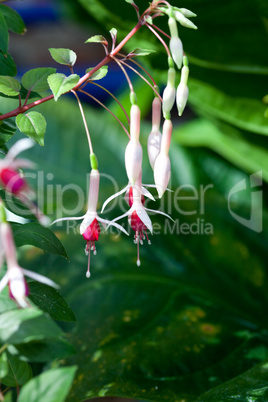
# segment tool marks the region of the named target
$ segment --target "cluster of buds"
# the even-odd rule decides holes
[[[187,85],[188,77],[189,73],[188,60],[183,50],[183,45],[178,33],[177,21],[182,25],[188,28],[197,29],[196,25],[191,22],[188,18],[194,17],[197,15],[186,9],[181,9],[170,6],[168,7],[159,7],[159,10],[169,16],[168,22],[170,33],[170,43],[169,45],[171,56],[168,57],[168,61],[169,67],[167,85],[163,94],[163,113],[165,118],[168,119],[170,115],[170,112],[173,107],[176,97],[176,102],[179,116],[181,116],[186,105],[189,91]],[[181,68],[181,76],[180,83],[176,92],[175,87],[175,64],[180,71]]]

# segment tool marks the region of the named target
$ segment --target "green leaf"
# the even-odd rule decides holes
[[[8,29],[6,21],[3,14],[2,13],[0,9],[0,50],[4,55],[7,54],[8,50],[8,39],[9,41]],[[2,70],[1,73],[2,75]]]
[[[31,282],[29,285],[30,290],[29,299],[38,307],[45,312],[49,314],[52,319],[62,321],[76,321],[75,315],[72,310],[66,302],[64,298],[60,295],[58,291],[53,288],[37,282]]]
[[[58,255],[63,257],[68,260],[68,256],[62,244],[55,234],[48,228],[45,227],[36,222],[30,222],[32,223],[19,224],[17,223],[12,225],[16,246],[19,247],[27,244],[32,245],[41,249],[47,253]]]
[[[189,82],[189,99],[192,105],[196,107],[200,112],[210,116],[214,116],[231,124],[239,128],[259,134],[268,135],[268,128],[267,121],[264,116],[265,106],[260,100],[249,99],[229,96],[211,85],[207,84],[195,79],[191,79]]]
[[[8,365],[8,373],[1,380],[2,383],[9,387],[13,387],[20,386],[24,384],[32,378],[32,371],[30,365],[27,363],[19,360],[19,358],[15,356],[13,356],[9,353],[7,352],[5,353]]]
[[[0,315],[0,343],[17,344],[25,343],[35,340],[58,339],[62,333],[58,326],[51,320],[46,317],[43,312],[32,307],[25,309],[8,311]]]
[[[26,32],[26,28],[23,20],[19,14],[16,11],[9,7],[5,5],[0,5],[0,11],[3,15],[5,19],[8,29],[15,33],[19,34],[23,34]]]
[[[16,129],[17,129],[13,119],[11,118],[4,120],[2,124],[0,126],[0,145],[2,145],[10,139],[16,131]]]
[[[76,53],[73,51],[69,49],[61,48],[52,48],[48,49],[53,59],[58,63],[69,66],[73,66],[75,64],[77,57]]]
[[[9,291],[7,286],[5,289],[4,288],[0,294],[0,313],[3,313],[7,311],[12,310],[16,308],[16,304],[15,303],[9,296]]]
[[[1,75],[4,75],[15,76],[17,73],[16,65],[13,59],[9,54],[5,55],[0,51],[0,71]]]
[[[137,48],[130,53],[136,56],[146,56],[150,54],[155,53],[155,50],[152,50],[146,49]]]
[[[106,38],[101,35],[95,35],[91,37],[84,42],[86,43],[107,43],[107,42]]]
[[[8,210],[17,215],[23,217],[27,219],[35,220],[37,219],[36,217],[20,200],[8,193],[3,190],[0,190],[0,196],[3,200],[5,204],[5,206]]]
[[[57,101],[61,95],[65,93],[70,91],[78,82],[79,80],[79,76],[75,74],[72,74],[68,77],[63,74],[57,73],[53,74],[48,77],[48,83],[51,90],[54,96],[55,101]]]
[[[28,136],[38,143],[39,145],[43,146],[44,144],[44,137],[46,130],[46,122],[45,118],[41,113],[33,111],[30,112],[26,114],[19,114],[16,118],[16,124],[20,131]]]
[[[30,381],[22,388],[18,398],[18,402],[27,402],[31,401],[46,402],[48,401],[53,402],[64,402],[73,381],[77,369],[74,365],[74,367],[70,367],[54,369],[51,369],[34,378]]]
[[[19,82],[15,79],[13,77],[7,76],[0,76],[0,92],[8,96],[16,96],[20,92],[21,86]]]
[[[7,357],[6,353],[4,353],[2,352],[0,356],[0,379],[1,379],[7,375],[8,373],[8,364]]]
[[[33,341],[25,344],[21,344],[14,346],[12,345],[8,346],[8,350],[12,355],[19,356],[20,360],[28,362],[50,362],[56,359],[63,359],[72,355],[76,353],[76,352],[72,345],[64,340],[52,339],[54,340],[47,340],[43,342]]]
[[[48,76],[56,72],[56,68],[47,67],[44,67],[40,68],[35,68],[28,71],[23,75],[21,81],[23,86],[28,90],[38,92],[42,92],[46,91],[50,88],[49,87],[47,82]]]
[[[103,78],[107,75],[108,71],[108,66],[103,66],[90,77],[90,80],[99,80]],[[86,71],[86,73],[90,72],[93,68],[88,68]]]

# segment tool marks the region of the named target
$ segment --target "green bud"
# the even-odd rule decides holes
[[[189,63],[188,64],[188,59],[186,55],[184,55],[183,58],[183,65],[188,67]]]
[[[168,64],[170,68],[174,68],[174,62],[172,57],[168,57]]]
[[[98,161],[96,156],[93,152],[91,155],[90,153],[90,158],[91,168],[95,170],[99,169],[98,168]]]
[[[131,92],[130,95],[130,99],[131,105],[136,105],[137,103],[137,97],[135,92]]]

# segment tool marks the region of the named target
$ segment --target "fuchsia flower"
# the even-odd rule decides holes
[[[132,229],[135,233],[134,238],[134,243],[137,244],[137,266],[141,266],[140,265],[139,244],[143,245],[143,240],[147,239],[150,245],[150,241],[148,237],[148,230],[152,235],[153,231],[152,223],[146,211],[158,213],[164,215],[172,220],[172,218],[164,212],[152,210],[144,207],[144,199],[143,192],[141,184],[141,177],[142,175],[140,171],[139,179],[135,183],[135,185],[129,188],[129,203],[130,209],[125,213],[111,221],[107,228],[116,221],[125,217],[128,217],[128,222]]]
[[[182,65],[183,55],[183,46],[178,34],[178,31],[176,21],[174,17],[170,17],[168,21],[168,23],[170,31],[171,38],[170,43],[170,49],[172,57],[178,68],[179,69],[180,69]]]
[[[96,255],[96,248],[95,243],[99,238],[100,230],[99,221],[105,229],[106,224],[112,225],[123,232],[128,235],[127,231],[120,225],[109,221],[105,219],[100,218],[97,213],[97,207],[99,191],[99,185],[100,175],[98,169],[92,169],[90,175],[90,180],[88,202],[88,209],[85,215],[78,217],[69,217],[57,219],[53,223],[66,220],[83,220],[80,226],[80,233],[86,241],[86,245],[85,252],[88,257],[88,266],[86,275],[89,279],[90,275],[90,251],[93,251],[94,255]]]
[[[15,195],[19,195],[23,191],[28,191],[28,186],[26,181],[21,175],[18,171],[19,168],[31,168],[35,165],[31,161],[23,159],[15,159],[18,154],[29,148],[33,146],[33,141],[27,138],[21,140],[16,142],[11,148],[7,154],[4,159],[0,160],[0,184],[9,192]]]
[[[189,72],[189,68],[187,64],[188,64],[187,57],[184,57],[183,60],[185,64],[182,69],[181,74],[181,78],[180,83],[178,86],[176,94],[176,100],[178,112],[179,116],[181,116],[185,108],[187,102],[189,91],[187,84]]]
[[[30,306],[30,303],[26,300],[29,292],[27,284],[25,280],[24,275],[25,275],[47,285],[58,289],[58,285],[48,278],[44,276],[28,270],[24,269],[20,267],[17,261],[16,255],[16,251],[14,243],[12,231],[9,223],[5,222],[0,222],[0,231],[1,245],[3,252],[7,265],[7,272],[4,276],[0,282],[0,293],[8,284],[9,290],[9,294],[11,298],[15,300],[20,307],[24,308]]]
[[[46,225],[49,223],[49,219],[45,216],[29,198],[29,195],[32,191],[24,177],[22,177],[18,169],[23,168],[33,168],[35,165],[30,161],[26,159],[16,159],[18,154],[33,146],[34,142],[30,138],[25,138],[16,142],[10,149],[6,156],[0,162],[0,183],[5,190],[19,198],[22,203],[36,216],[40,223]]]

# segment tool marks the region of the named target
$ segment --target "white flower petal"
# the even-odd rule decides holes
[[[151,234],[153,230],[152,226],[152,223],[147,213],[146,212],[144,207],[143,206],[141,207],[136,209],[136,212],[138,216],[143,223],[148,229],[150,232]]]
[[[6,286],[7,286],[9,278],[8,273],[6,273],[0,282],[0,293],[5,287]]]
[[[88,211],[85,216],[80,226],[80,234],[83,234],[85,230],[86,230],[88,226],[90,226],[94,219],[97,218],[97,214],[96,212],[92,212]]]
[[[134,203],[131,208],[125,213],[109,222],[108,227],[107,225],[106,230],[108,229],[110,225],[111,225],[115,222],[120,219],[128,216],[132,214],[131,213],[135,210],[134,209],[133,207]]]
[[[47,285],[56,288],[57,290],[60,286],[55,283],[55,282],[44,276],[40,274],[22,268],[23,273],[27,276],[37,281]]]
[[[129,187],[129,183],[127,186],[118,192],[109,197],[104,203],[101,210],[101,212],[102,214],[105,208],[108,204],[111,201],[118,196],[122,194],[126,191],[127,191]]]
[[[129,234],[121,225],[116,223],[112,221],[107,220],[97,217],[97,220],[101,222],[104,226],[106,228],[106,225],[110,225],[107,228],[112,225],[113,226],[117,228],[123,232],[127,235],[129,235]]]
[[[141,187],[142,193],[143,195],[149,198],[154,201],[155,201],[155,199],[151,193],[143,186]]]
[[[81,219],[85,218],[86,214],[80,217],[69,217],[61,218],[57,219],[50,224],[52,225],[56,223],[61,221],[74,220],[83,220]]]
[[[167,214],[161,211],[154,210],[146,208],[145,208],[147,211],[152,212],[154,213],[163,215],[167,217],[174,222],[175,222],[173,218],[172,218]]]
[[[10,162],[15,159],[17,155],[26,150],[30,148],[34,145],[34,141],[32,139],[28,138],[24,138],[16,142],[10,149],[5,158],[5,161],[10,161]]]

